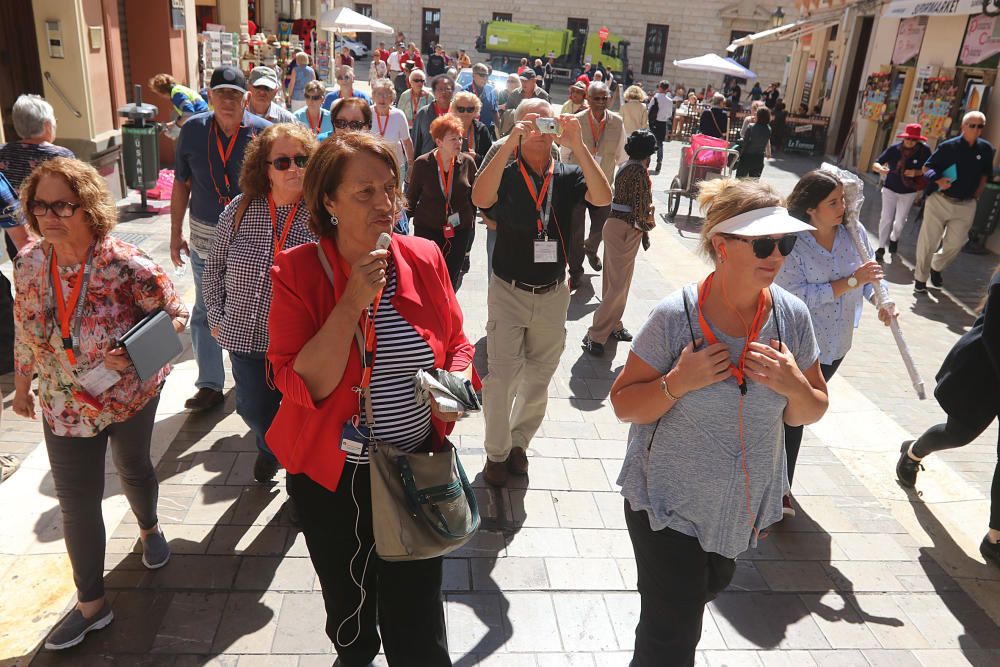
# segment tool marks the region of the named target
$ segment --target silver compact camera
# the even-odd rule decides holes
[[[557,135],[561,133],[561,127],[558,121],[558,119],[549,117],[540,117],[535,119],[535,124],[539,132],[543,134],[550,134]]]

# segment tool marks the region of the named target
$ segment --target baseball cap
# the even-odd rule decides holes
[[[520,73],[519,77],[524,80],[532,80],[536,78],[536,74],[534,70],[530,68],[526,68]]]
[[[260,86],[272,89],[276,89],[278,86],[277,76],[272,68],[265,66],[257,66],[250,72],[249,83],[252,86]]]
[[[577,81],[568,87],[571,90],[577,90],[586,94],[587,90],[587,86],[581,81]]]
[[[783,207],[766,207],[749,211],[724,220],[715,225],[708,231],[707,236],[711,237],[717,234],[727,234],[737,236],[754,237],[816,230],[816,228],[790,215],[787,209]]]
[[[210,81],[210,90],[227,89],[234,89],[242,92],[246,92],[246,80],[243,73],[239,68],[229,65],[214,68]]]

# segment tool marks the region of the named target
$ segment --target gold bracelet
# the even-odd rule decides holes
[[[670,399],[675,402],[679,401],[681,399],[673,395],[670,390],[667,383],[667,376],[666,374],[661,377],[661,384],[660,382],[661,391]]]

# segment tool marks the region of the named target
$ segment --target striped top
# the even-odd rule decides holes
[[[434,353],[429,345],[392,305],[391,300],[395,294],[397,285],[395,268],[390,269],[378,311],[375,317],[376,345],[371,382],[372,409],[374,417],[374,431],[376,439],[406,451],[415,451],[424,443],[432,427],[430,405],[417,405],[415,395],[415,373],[421,369],[427,371],[434,369]],[[354,463],[368,463],[367,451],[360,456],[348,454],[347,461]],[[365,416],[362,405],[361,424],[365,425]]]

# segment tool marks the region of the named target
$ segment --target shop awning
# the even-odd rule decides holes
[[[886,17],[903,18],[921,16],[948,15],[954,15],[958,16],[983,13],[983,0],[892,0],[885,8],[881,14]]]
[[[727,48],[727,52],[733,52],[742,47],[769,42],[794,39],[821,29],[840,23],[843,14],[842,10],[835,13],[829,13],[808,17],[780,26],[742,37],[732,42]]]

